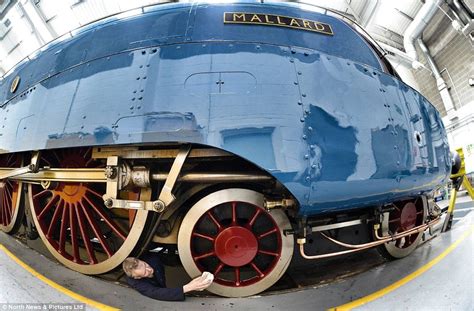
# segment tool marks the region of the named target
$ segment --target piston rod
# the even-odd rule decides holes
[[[19,181],[27,182],[39,182],[43,181],[58,182],[86,182],[103,183],[107,182],[104,168],[42,168],[36,173],[24,171],[14,176],[8,174],[15,169],[9,168],[0,168],[0,174],[4,174],[6,178]],[[273,178],[259,173],[224,173],[189,173],[178,176],[178,181],[195,183],[200,182],[241,182],[264,181],[269,181]],[[154,173],[150,176],[153,181],[165,181],[168,175],[167,173]]]

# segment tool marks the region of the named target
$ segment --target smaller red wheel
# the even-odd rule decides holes
[[[413,201],[407,201],[395,204],[394,205],[394,210],[390,212],[388,221],[382,227],[383,235],[401,233],[414,228],[423,224],[426,218],[427,210],[427,203],[425,197],[421,197]],[[383,244],[378,249],[383,256],[390,259],[395,258],[402,258],[414,251],[422,237],[422,233],[416,233],[398,239],[395,241]]]
[[[289,264],[293,253],[293,237],[284,235],[283,230],[291,228],[288,218],[282,210],[274,210],[267,212],[263,207],[263,195],[254,191],[243,189],[226,189],[211,194],[205,197],[193,206],[183,220],[178,236],[178,248],[180,257],[184,267],[191,277],[199,276],[203,271],[208,271],[214,274],[214,283],[208,290],[219,295],[231,297],[240,297],[256,294],[266,289],[272,285],[282,276]]]
[[[20,204],[22,183],[7,179],[3,180],[0,180],[0,230],[9,234],[13,234],[17,232],[21,224],[21,222],[24,212],[24,207]],[[7,154],[3,155],[0,155],[0,167],[11,168],[17,168],[21,167],[21,156],[14,154]]]

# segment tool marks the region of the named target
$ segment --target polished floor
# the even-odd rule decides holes
[[[114,308],[129,310],[305,310],[323,310],[336,307],[340,310],[353,308],[359,310],[474,310],[474,304],[474,212],[474,203],[467,197],[460,196],[455,210],[453,230],[445,233],[436,232],[434,237],[428,239],[411,255],[403,259],[394,261],[384,261],[373,251],[329,262],[327,267],[334,270],[346,269],[355,262],[359,264],[362,272],[340,274],[329,281],[322,281],[315,276],[313,284],[298,282],[300,288],[277,290],[257,296],[237,299],[212,296],[190,296],[183,302],[164,302],[152,300],[141,295],[120,283],[79,274],[64,267],[6,234],[0,233],[0,283],[0,303],[85,303],[88,310]],[[181,281],[170,277],[174,273],[180,273],[177,269],[169,268],[170,280]],[[324,271],[311,271],[318,275],[324,275]]]

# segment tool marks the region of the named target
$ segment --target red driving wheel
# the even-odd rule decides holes
[[[47,185],[30,184],[29,195],[33,218],[38,231],[43,241],[53,255],[62,263],[72,269],[87,274],[96,274],[108,272],[118,266],[124,259],[130,255],[140,239],[148,215],[148,211],[129,211],[109,209],[104,206],[103,199],[106,189],[106,183],[70,182],[55,182]],[[92,168],[103,167],[102,163],[92,159],[92,148],[81,148],[43,152],[40,162],[40,167],[47,166],[53,168]],[[128,193],[128,196],[139,197],[139,193]]]
[[[0,180],[0,230],[7,233],[12,234],[16,233],[20,225],[23,214],[23,206],[20,205],[21,189],[21,183],[10,179]],[[21,156],[14,154],[5,154],[0,156],[0,168],[19,168],[21,165]]]

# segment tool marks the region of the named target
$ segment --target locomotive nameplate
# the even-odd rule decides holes
[[[256,13],[232,12],[224,12],[224,23],[235,24],[244,24],[263,25],[284,27],[316,32],[328,35],[334,35],[333,30],[329,24],[311,20],[285,16],[268,14]]]

